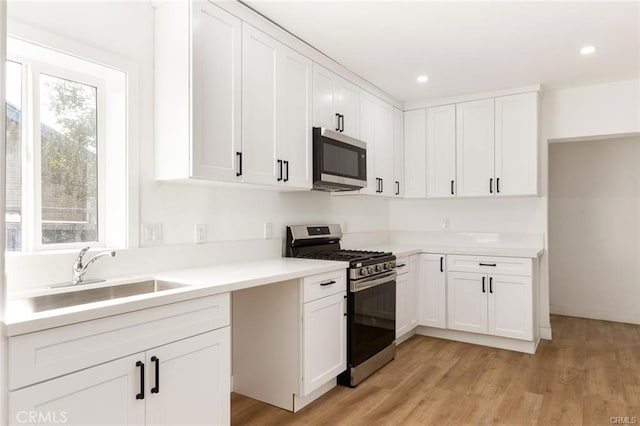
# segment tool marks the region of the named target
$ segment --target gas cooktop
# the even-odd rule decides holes
[[[327,260],[341,261],[356,262],[363,262],[388,256],[392,253],[375,251],[357,250],[336,250],[334,251],[330,251],[314,253],[300,254],[297,257]]]

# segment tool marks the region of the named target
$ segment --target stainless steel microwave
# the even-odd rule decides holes
[[[366,155],[366,143],[337,132],[325,128],[313,127],[313,188],[317,190],[330,191],[341,191],[358,190],[367,186]]]

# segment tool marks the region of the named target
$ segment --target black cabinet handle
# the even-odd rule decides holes
[[[337,126],[335,130],[339,132],[340,130],[340,114],[338,113],[335,114],[337,121]]]
[[[486,279],[483,275],[482,280],[482,292],[485,293],[486,293],[485,280]]]
[[[396,189],[395,195],[399,195],[400,191],[400,185],[399,181],[395,181]]]
[[[384,184],[383,186],[384,181],[382,177],[380,180],[380,193],[383,193],[384,189]]]
[[[326,286],[331,285],[336,283],[336,281],[332,280],[331,281],[320,283],[321,286]]]
[[[340,128],[340,132],[344,132],[344,115],[341,114],[340,117],[340,123],[341,121]]]
[[[405,264],[397,264],[396,267],[397,268],[405,267],[407,265]]]
[[[151,393],[159,393],[160,373],[160,360],[156,356],[152,356],[151,359],[152,362],[155,363],[155,386],[151,389]]]
[[[493,178],[490,178],[490,193],[493,194]]]
[[[440,272],[444,272],[443,267],[443,259],[444,259],[441,255],[440,260]]]
[[[285,175],[284,182],[287,182],[289,179],[289,162],[290,161],[286,160],[283,162],[285,166]]]
[[[451,180],[451,195],[454,195],[454,180]]]
[[[495,267],[498,265],[495,263],[490,263],[492,264],[486,263],[479,263],[479,266],[486,266],[491,267]]]
[[[496,187],[497,193],[500,193],[500,178],[497,178],[496,181]]]
[[[380,193],[381,192],[380,187],[380,178],[376,178],[376,193]]]
[[[243,172],[242,169],[243,169],[242,160],[242,152],[236,152],[236,156],[238,157],[239,161],[239,170],[236,174],[236,176],[241,176]]]
[[[136,399],[139,400],[144,399],[145,395],[144,396],[145,382],[145,366],[143,362],[141,361],[137,361],[136,363],[136,367],[140,367],[140,393],[136,394]]]
[[[492,293],[493,293],[492,285],[492,281],[493,279],[491,276],[489,279],[489,292]]]
[[[283,161],[279,159],[280,160],[277,160],[279,167],[279,176],[277,179],[277,181],[282,181],[283,179]]]

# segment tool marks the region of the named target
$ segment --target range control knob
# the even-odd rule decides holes
[[[376,271],[378,272],[382,271],[382,265],[376,265]]]
[[[368,266],[367,269],[367,273],[370,274],[374,272],[374,268],[372,266]]]
[[[360,268],[359,273],[360,276],[365,276],[367,273],[367,267],[362,267],[364,268]]]

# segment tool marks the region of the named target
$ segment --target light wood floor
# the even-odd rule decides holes
[[[396,359],[354,389],[339,386],[296,414],[291,413],[236,394],[232,394],[232,425],[420,425],[471,424],[608,425],[612,416],[635,416],[640,425],[640,326],[552,315],[553,341],[542,341],[535,356],[531,355],[420,336],[415,336],[399,346]]]

